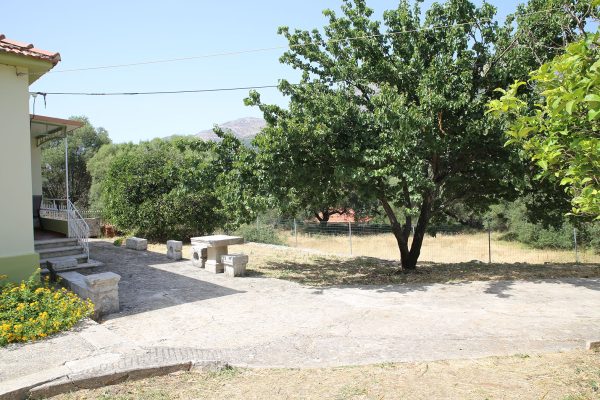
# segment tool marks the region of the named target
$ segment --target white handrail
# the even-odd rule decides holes
[[[78,243],[84,250],[88,260],[89,260],[89,238],[90,230],[89,226],[85,220],[81,216],[79,212],[75,206],[70,200],[66,200],[67,204],[68,228],[68,237],[72,238],[76,238]]]

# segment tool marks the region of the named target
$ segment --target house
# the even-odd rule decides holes
[[[46,249],[46,256],[53,253],[48,249],[58,245],[63,252],[59,255],[64,256],[86,242],[85,222],[78,221],[77,213],[68,200],[68,191],[65,195],[64,206],[56,211],[61,213],[56,220],[65,220],[64,224],[53,223],[66,233],[67,238],[56,239],[52,242],[38,242],[37,249],[34,234],[34,221],[40,227],[41,220],[39,210],[42,192],[41,157],[40,145],[51,138],[66,137],[68,133],[81,126],[80,122],[29,114],[29,86],[55,66],[61,59],[59,53],[39,49],[30,44],[7,39],[4,35],[0,34],[0,134],[2,141],[0,148],[0,182],[3,191],[0,197],[0,275],[7,275],[10,281],[18,282],[31,276],[40,265],[40,248]],[[81,229],[76,229],[78,223]]]

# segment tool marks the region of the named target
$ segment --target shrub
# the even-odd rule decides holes
[[[278,235],[276,230],[272,226],[268,225],[261,225],[257,226],[253,224],[246,224],[248,225],[243,225],[238,228],[235,233],[236,235],[244,237],[245,241],[272,244],[280,245],[284,243],[283,242]]]
[[[215,192],[215,183],[219,170],[215,165],[214,144],[206,143],[196,139],[177,138],[169,141],[157,139],[125,148],[112,159],[104,177],[102,185],[102,201],[106,218],[120,230],[151,239],[162,240],[172,238],[186,238],[208,234],[224,224],[225,216],[221,211],[223,207]]]
[[[117,247],[121,247],[123,243],[123,239],[122,238],[118,238],[113,241],[113,245]]]
[[[9,283],[0,288],[0,346],[4,346],[10,343],[19,342],[33,341],[61,331],[69,329],[81,320],[93,313],[93,304],[88,300],[83,300],[73,293],[64,288],[56,289],[50,286],[47,280],[42,283],[33,277],[19,285]]]

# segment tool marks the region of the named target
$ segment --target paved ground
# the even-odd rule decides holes
[[[285,281],[263,278],[229,278],[194,268],[189,261],[171,263],[164,255],[117,248],[106,242],[94,242],[90,256],[107,264],[94,272],[109,270],[120,274],[121,312],[108,317],[101,325],[87,325],[76,331],[34,344],[13,346],[0,350],[0,380],[13,379],[31,370],[62,366],[70,361],[92,357],[113,361],[120,353],[153,347],[202,349],[217,354],[235,365],[291,367],[316,367],[400,361],[419,361],[554,351],[583,347],[586,339],[597,337],[600,330],[600,279],[582,279],[530,282],[476,282],[465,284],[450,284],[312,288]]]

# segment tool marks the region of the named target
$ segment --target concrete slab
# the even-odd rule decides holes
[[[528,282],[482,282],[442,284],[312,288],[281,280],[261,278],[229,279],[222,274],[214,275],[194,267],[190,261],[171,263],[161,254],[151,253],[146,257],[134,257],[124,260],[129,255],[109,244],[93,245],[94,257],[106,263],[106,267],[121,275],[122,313],[110,315],[102,325],[120,336],[143,346],[188,346],[233,351],[231,361],[238,365],[296,367],[334,366],[399,361],[418,361],[555,351],[585,347],[590,332],[600,332],[600,279],[571,279]]]
[[[600,279],[565,279],[559,280],[479,282],[464,283],[312,288],[281,280],[252,277],[238,280],[208,273],[193,266],[191,261],[171,262],[161,254],[149,252],[134,252],[114,247],[111,243],[94,241],[91,247],[92,255],[106,264],[93,272],[111,271],[121,275],[121,313],[110,315],[100,326],[88,320],[72,331],[35,343],[8,346],[0,350],[0,393],[22,394],[36,387],[36,396],[46,396],[61,388],[73,387],[74,382],[108,382],[101,379],[122,379],[117,371],[126,371],[133,376],[132,367],[156,373],[174,368],[192,368],[193,360],[215,360],[241,366],[260,367],[319,367],[391,362],[473,358],[496,355],[530,354],[584,348],[591,333],[600,331]]]
[[[206,244],[209,247],[217,247],[241,244],[245,243],[243,237],[224,235],[210,235],[212,236],[193,237],[191,240],[192,245],[197,243],[201,244],[202,243]]]

